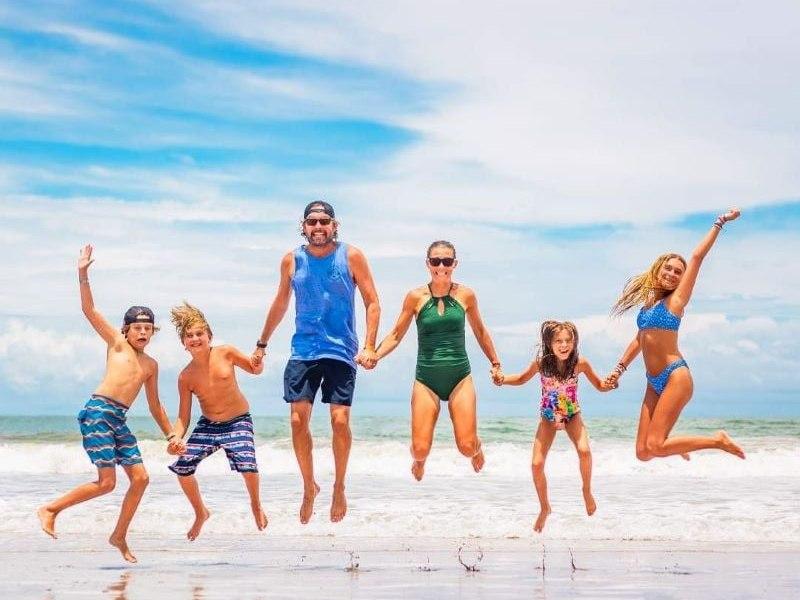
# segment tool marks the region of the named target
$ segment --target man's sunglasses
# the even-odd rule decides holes
[[[427,260],[431,266],[436,267],[442,265],[446,267],[452,267],[455,261],[455,258],[449,257],[442,258],[436,257],[429,257]]]
[[[327,226],[331,224],[332,220],[331,218],[306,218],[304,221],[305,225],[312,227],[316,226],[318,224],[323,226]]]

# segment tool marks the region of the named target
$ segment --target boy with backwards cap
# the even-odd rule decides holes
[[[78,263],[78,278],[82,309],[88,321],[108,346],[105,373],[102,381],[78,415],[84,447],[92,463],[97,467],[98,477],[96,481],[79,485],[59,498],[39,508],[38,515],[44,532],[56,539],[55,519],[64,509],[112,491],[116,483],[116,464],[122,465],[131,483],[124,498],[116,526],[108,542],[119,550],[127,562],[136,562],[136,558],[128,547],[126,539],[128,528],[149,481],[135,437],[126,424],[126,413],[144,385],[151,414],[168,440],[175,437],[165,410],[159,399],[157,386],[158,364],[143,351],[156,331],[153,312],[147,307],[133,306],[126,312],[121,330],[111,325],[95,307],[88,279],[88,269],[92,262],[92,245],[87,245],[82,249]]]

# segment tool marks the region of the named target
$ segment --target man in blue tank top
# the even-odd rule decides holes
[[[313,443],[309,425],[314,399],[321,386],[321,401],[330,405],[335,476],[330,514],[331,521],[339,522],[347,511],[344,483],[351,442],[349,423],[350,408],[354,391],[357,362],[368,368],[375,367],[375,345],[380,313],[378,298],[366,258],[358,248],[336,241],[338,224],[333,207],[325,201],[315,201],[306,206],[300,232],[308,243],[286,254],[281,261],[279,285],[252,358],[255,364],[263,360],[269,339],[285,314],[293,291],[295,295],[296,329],[291,341],[291,354],[284,373],[284,400],[290,404],[293,445],[304,483],[304,495],[300,510],[300,522],[306,524],[313,513],[314,500],[320,489],[314,478],[312,453]],[[354,291],[358,287],[366,308],[366,340],[363,348],[359,354],[354,318]]]

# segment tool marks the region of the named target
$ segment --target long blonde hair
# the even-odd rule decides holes
[[[681,255],[674,253],[666,253],[658,257],[651,265],[648,270],[629,279],[624,288],[621,295],[612,308],[611,315],[618,316],[635,306],[648,302],[654,294],[660,299],[669,295],[675,290],[666,290],[658,285],[658,275],[663,265],[668,261],[674,258],[680,259],[686,269],[686,261]]]
[[[170,312],[171,320],[177,331],[182,341],[188,328],[199,326],[205,328],[210,338],[214,335],[204,315],[201,311],[184,300],[181,306],[173,307]]]

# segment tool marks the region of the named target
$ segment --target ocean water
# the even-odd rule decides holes
[[[531,532],[538,506],[530,475],[531,442],[537,423],[534,418],[484,418],[479,425],[487,460],[483,473],[474,474],[468,460],[457,453],[447,413],[442,414],[423,482],[415,482],[410,475],[409,426],[407,418],[353,417],[354,441],[347,478],[348,516],[341,524],[330,524],[328,513],[333,475],[330,429],[324,410],[318,410],[313,422],[316,478],[322,488],[311,523],[301,527],[296,516],[303,492],[286,417],[256,417],[257,455],[262,478],[262,499],[270,520],[268,534],[281,535],[396,537],[532,538],[546,540],[665,540],[707,542],[795,542],[800,539],[800,420],[751,420],[689,419],[679,422],[674,432],[704,434],[726,429],[748,454],[744,461],[719,451],[698,452],[689,463],[677,457],[641,462],[634,457],[635,419],[587,418],[593,456],[593,487],[599,511],[590,519],[584,512],[576,452],[565,434],[559,433],[546,466],[553,512],[542,535]],[[80,483],[94,478],[95,470],[84,453],[75,417],[0,417],[0,532],[27,534],[38,529],[34,508]],[[150,418],[133,417],[128,421],[138,440],[152,481],[131,529],[132,535],[181,537],[192,522],[192,512],[167,465],[173,461]],[[255,532],[242,479],[230,471],[223,453],[219,452],[202,463],[197,476],[212,515],[205,529],[217,535],[247,535]],[[59,517],[57,528],[62,535],[107,535],[113,525],[126,485],[123,471],[118,470],[118,488],[111,494],[69,509]]]

